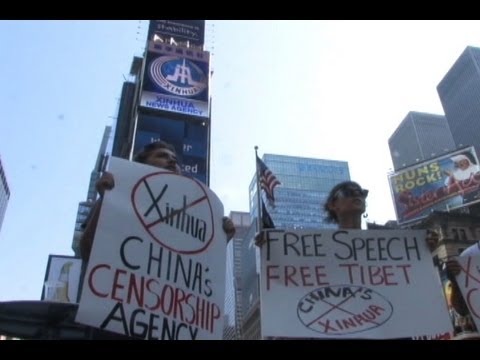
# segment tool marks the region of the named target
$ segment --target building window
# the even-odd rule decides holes
[[[463,241],[467,241],[468,239],[466,232],[464,228],[452,228],[451,230],[453,234],[453,239],[456,241],[462,240]]]
[[[452,228],[453,238],[456,241],[460,240],[459,239],[458,229],[454,228]]]

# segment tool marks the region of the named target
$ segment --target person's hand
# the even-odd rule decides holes
[[[255,241],[255,245],[259,246],[260,248],[266,241],[266,235],[265,231],[261,231],[256,234],[254,239]]]
[[[96,188],[101,197],[103,197],[105,190],[111,190],[113,189],[115,184],[113,175],[109,172],[105,171],[102,175],[97,181],[96,184]]]
[[[426,240],[428,248],[429,248],[430,252],[433,252],[436,248],[438,244],[439,238],[439,236],[437,232],[432,230],[427,230]]]
[[[457,260],[453,259],[449,259],[445,264],[447,272],[448,273],[454,276],[457,276],[461,271],[461,267]]]
[[[227,242],[232,239],[236,232],[236,230],[232,220],[229,217],[225,216],[224,216],[222,220],[222,224],[224,232],[227,234]]]

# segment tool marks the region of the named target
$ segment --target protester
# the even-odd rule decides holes
[[[84,261],[88,261],[90,254],[97,225],[104,193],[106,190],[110,190],[114,188],[115,184],[114,178],[112,174],[108,172],[104,172],[101,178],[97,181],[96,188],[100,197],[94,205],[85,224],[85,229],[80,241],[80,253],[81,257]],[[168,170],[180,175],[181,170],[178,164],[175,150],[172,145],[162,141],[158,141],[147,145],[134,157],[134,161],[145,164]],[[223,229],[227,235],[227,241],[231,239],[235,234],[235,227],[231,219],[225,216],[222,220]]]
[[[456,259],[448,259],[444,265],[444,269],[447,273],[447,276],[451,283],[450,296],[449,300],[453,309],[455,316],[458,320],[460,329],[459,330],[463,332],[468,331],[477,331],[477,330],[467,305],[459,287],[456,277],[461,271],[461,267],[459,263]],[[459,257],[472,256],[480,256],[480,243],[478,240],[476,243],[470,246],[461,253]]]
[[[361,219],[362,215],[366,210],[366,201],[369,191],[361,187],[358,183],[351,181],[346,181],[338,184],[332,188],[325,204],[324,209],[327,214],[326,221],[329,222],[338,224],[338,227],[342,229],[361,229]]]

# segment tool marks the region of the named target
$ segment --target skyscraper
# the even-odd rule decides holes
[[[83,233],[82,225],[84,224],[97,197],[96,183],[102,172],[107,157],[106,152],[111,130],[111,126],[106,126],[104,132],[103,138],[101,143],[94,168],[91,173],[86,201],[83,201],[79,203],[75,225],[74,234],[72,244],[72,248],[74,252],[75,256],[80,256],[79,251],[79,244],[80,238]]]
[[[455,149],[455,144],[447,120],[445,116],[411,111],[407,115],[390,137],[388,141],[391,156],[395,171],[422,161],[430,159]]]
[[[242,266],[245,260],[242,253],[242,249],[245,243],[249,242],[247,236],[251,223],[250,214],[246,212],[231,211],[230,217],[235,226],[236,230],[235,236],[227,245],[227,251],[225,291],[225,305],[224,312],[225,316],[224,331],[223,339],[228,340],[237,340],[242,338],[243,310],[242,301],[245,288],[243,279]],[[253,255],[253,261],[255,261],[254,253]]]
[[[2,229],[1,228],[6,211],[7,206],[10,196],[10,192],[6,178],[2,163],[0,157],[0,176],[1,180],[0,187],[0,230]]]
[[[270,154],[264,154],[263,161],[282,184],[275,188],[275,208],[267,206],[276,228],[292,228],[296,229],[311,228],[329,228],[333,226],[324,222],[323,207],[325,201],[331,188],[338,183],[350,179],[348,163],[344,161],[329,160]],[[256,218],[258,205],[256,194],[256,177],[254,176],[249,187],[250,211],[252,218]]]
[[[480,48],[472,47],[468,46],[436,87],[455,143],[457,148],[470,145],[475,146],[478,156],[480,147],[480,123],[479,119],[480,113]]]

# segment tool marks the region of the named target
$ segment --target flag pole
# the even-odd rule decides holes
[[[256,173],[257,193],[257,208],[258,206],[257,215],[257,224],[258,232],[262,232],[262,221],[261,216],[262,216],[261,195],[261,190],[259,176],[259,168],[257,158],[258,160],[258,153],[257,155],[258,146],[254,146],[255,151],[255,155],[256,157],[255,161],[256,167]]]

